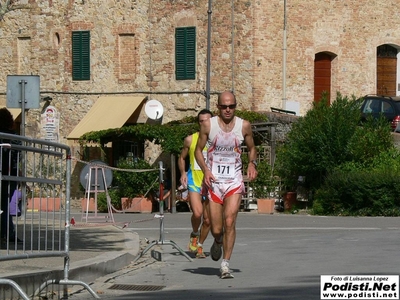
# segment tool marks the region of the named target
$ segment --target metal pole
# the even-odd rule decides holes
[[[212,4],[212,0],[209,0],[208,5],[208,12],[207,10],[208,16],[208,24],[207,45],[207,65],[206,84],[206,109],[210,109],[210,75],[211,49],[211,24]]]
[[[163,200],[164,196],[164,189],[163,191],[164,186],[163,171],[164,171],[163,166],[163,162],[161,161],[159,161],[159,203],[160,221],[160,242],[163,243],[164,241],[164,225],[163,221],[164,217],[164,206],[163,208],[164,202]]]
[[[170,194],[170,198],[169,196],[170,203],[171,213],[176,213],[176,185],[177,187],[176,178],[176,162],[175,155],[173,154],[171,154],[171,179]]]
[[[232,93],[235,93],[235,88],[234,84],[235,72],[234,66],[235,56],[234,39],[235,35],[234,34],[234,0],[232,0],[231,3],[231,23],[232,27],[231,34],[232,38],[231,51],[232,52],[231,55],[232,55],[231,59],[232,75],[232,79],[231,77],[232,83],[231,81],[232,86],[231,89]]]
[[[70,204],[71,182],[71,169],[72,171],[71,162],[72,164],[71,159],[72,158],[70,149],[68,149],[66,153],[66,180],[65,185],[66,191],[65,189],[66,194],[65,199],[65,217],[66,217],[65,221],[68,226],[65,226],[65,250],[68,255],[65,259],[64,264],[65,264],[64,271],[64,279],[68,281],[68,274],[70,263],[69,257],[70,237]]]
[[[287,102],[286,93],[286,64],[287,50],[287,46],[286,27],[287,22],[286,11],[286,0],[284,0],[284,14],[283,33],[283,60],[282,69],[283,67],[282,74],[282,81],[283,79],[282,86],[283,93],[282,100],[282,109],[286,109],[286,100]]]
[[[164,237],[164,209],[163,205],[164,191],[164,185],[163,172],[164,170],[162,161],[159,161],[159,214],[154,216],[160,218],[160,237],[158,241],[153,241],[135,258],[134,262],[135,262],[151,248],[156,245],[171,245],[190,261],[194,261],[174,242],[169,240],[165,240]],[[161,261],[161,255],[160,257],[159,261],[160,259]],[[154,258],[153,254],[152,255]]]
[[[19,82],[21,85],[21,121],[20,134],[23,138],[25,135],[25,127],[26,123],[25,114],[25,106],[26,102],[25,95],[25,87],[28,81],[22,80]],[[22,174],[21,174],[25,179],[27,172],[26,155],[26,151],[21,151],[20,155],[21,157],[21,168]],[[25,195],[26,189],[26,182],[22,182],[21,186],[23,195],[23,199],[26,199],[24,193]],[[23,213],[25,214],[26,207],[24,206],[22,211],[21,214],[25,220],[25,215],[23,215]],[[23,146],[26,146],[26,141],[23,140],[22,143]]]
[[[21,84],[21,117],[22,127],[21,125],[20,132],[21,136],[25,136],[25,86],[27,82],[25,80],[21,80],[19,83]]]

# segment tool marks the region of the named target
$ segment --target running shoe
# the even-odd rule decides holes
[[[215,239],[213,243],[213,244],[210,250],[212,260],[217,261],[221,258],[222,254],[222,243],[217,243]]]
[[[234,276],[232,274],[231,270],[229,269],[229,265],[221,265],[220,272],[221,273],[220,278],[223,279],[227,279],[234,278]]]
[[[199,236],[198,235],[194,235],[192,232],[190,236],[190,241],[188,247],[189,251],[193,253],[196,253],[198,248],[198,240]]]
[[[206,258],[206,256],[203,251],[203,247],[202,246],[198,246],[196,256],[196,258]]]

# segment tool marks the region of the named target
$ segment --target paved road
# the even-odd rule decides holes
[[[195,259],[191,262],[170,245],[155,245],[139,259],[119,271],[97,279],[91,287],[104,299],[124,300],[129,299],[205,299],[320,299],[320,275],[398,275],[400,271],[399,251],[400,247],[400,218],[392,218],[318,217],[314,216],[281,214],[265,215],[251,213],[240,213],[238,218],[236,243],[230,265],[236,278],[223,280],[219,278],[219,262],[212,261],[210,257],[203,259]],[[166,214],[164,224],[164,240],[174,242],[186,251],[190,229],[190,213]],[[151,220],[152,215],[132,214],[123,216],[129,223],[129,229],[139,234],[142,248],[148,245],[144,239],[160,241],[160,231],[159,220]],[[89,299],[90,295],[76,291],[69,299]],[[158,261],[150,256],[152,250],[159,251],[162,255],[162,261]],[[211,236],[205,242],[206,251],[210,247],[212,240]],[[150,289],[145,291],[139,290],[143,288]]]

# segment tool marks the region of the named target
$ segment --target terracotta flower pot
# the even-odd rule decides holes
[[[283,197],[284,203],[284,209],[286,210],[290,210],[294,207],[293,206],[297,204],[297,193],[295,192],[286,192]]]
[[[90,198],[88,204],[87,201],[89,199],[85,198],[81,198],[81,202],[82,212],[95,212],[95,200],[94,198]]]
[[[151,199],[144,197],[127,198],[123,197],[125,198],[121,198],[121,202],[122,210],[125,212],[134,212],[147,213],[151,213],[152,211],[152,203]]]
[[[43,211],[59,211],[61,206],[61,199],[59,198],[54,198],[50,197],[48,198],[42,197],[44,198],[40,198],[34,197],[36,198],[28,198],[27,208],[28,210]]]
[[[275,199],[272,199],[269,198],[265,199],[257,199],[257,209],[259,214],[273,214],[275,210]]]

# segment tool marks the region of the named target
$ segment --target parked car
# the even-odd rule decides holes
[[[388,120],[393,131],[396,131],[397,126],[400,122],[400,97],[394,97],[375,95],[366,95],[363,100],[361,108],[362,120],[365,120],[370,114],[374,118],[378,118],[381,114]]]

